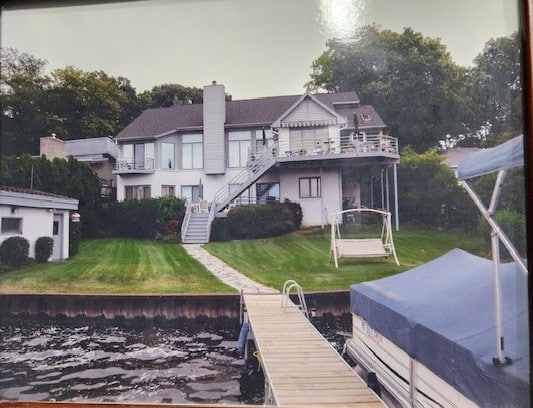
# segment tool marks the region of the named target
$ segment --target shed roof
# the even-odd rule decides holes
[[[73,198],[33,189],[10,186],[0,186],[0,205],[7,205],[23,207],[60,209],[73,210],[77,210],[78,208],[79,200]]]

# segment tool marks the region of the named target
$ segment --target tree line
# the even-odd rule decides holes
[[[333,39],[327,42],[327,50],[312,63],[313,71],[308,86],[316,90],[339,91],[356,91],[363,104],[373,104],[388,127],[389,133],[398,138],[401,147],[409,145],[417,152],[423,152],[432,147],[447,147],[455,145],[487,147],[495,145],[522,133],[522,96],[521,45],[518,33],[488,41],[480,54],[475,58],[471,67],[463,67],[453,61],[445,45],[438,39],[428,38],[410,28],[405,28],[401,34],[375,25],[363,27],[353,38],[346,40]]]
[[[331,39],[326,45],[326,50],[312,64],[312,72],[307,86],[315,90],[336,91],[357,91],[363,104],[373,104],[388,126],[388,132],[398,138],[402,147],[409,145],[417,152],[423,152],[432,147],[456,145],[471,146],[492,146],[522,132],[522,84],[520,39],[518,33],[505,37],[489,40],[480,54],[475,58],[473,66],[467,68],[454,63],[444,44],[438,39],[428,38],[408,27],[399,33],[384,29],[375,24],[361,28],[357,35],[348,40]],[[87,72],[71,66],[45,74],[47,61],[11,48],[1,48],[1,64],[0,93],[2,100],[2,153],[7,154],[38,154],[39,138],[52,133],[65,140],[116,135],[145,109],[202,102],[202,89],[176,84],[163,84],[138,94],[128,78],[111,76],[102,71]]]
[[[45,74],[46,61],[12,48],[2,48],[0,55],[1,68],[0,93],[2,100],[2,153],[15,155],[39,153],[39,138],[54,133],[63,140],[99,137],[117,134],[145,109],[202,102],[202,89],[175,84],[166,84],[155,86],[150,90],[138,94],[128,78],[111,76],[102,71],[87,72],[71,66]]]

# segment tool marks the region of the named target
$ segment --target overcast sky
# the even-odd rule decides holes
[[[508,35],[518,29],[518,3],[513,0],[151,0],[130,3],[7,11],[2,13],[1,44],[47,60],[50,70],[71,65],[87,71],[102,70],[111,75],[128,77],[139,93],[163,82],[202,87],[214,80],[225,85],[226,91],[236,99],[302,93],[311,72],[311,64],[326,48],[327,38],[348,36],[361,26],[372,23],[397,31],[409,26],[427,36],[441,39],[457,63],[469,65],[488,39]]]

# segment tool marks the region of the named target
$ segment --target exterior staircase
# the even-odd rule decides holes
[[[214,202],[209,204],[204,199],[199,203],[191,204],[187,208],[181,231],[181,242],[187,244],[197,244],[209,242],[211,224],[216,214],[222,212],[227,206],[247,189],[255,182],[269,169],[275,164],[277,154],[275,148],[264,146],[263,147],[251,153],[246,168],[215,194]]]
[[[190,244],[197,244],[209,242],[210,231],[210,227],[214,214],[212,210],[208,212],[198,211],[199,206],[191,205],[187,208],[182,227],[181,243]]]
[[[277,149],[269,146],[263,146],[249,155],[250,156],[246,168],[231,180],[215,194],[214,200],[215,212],[220,213],[234,200],[246,190],[277,162]]]

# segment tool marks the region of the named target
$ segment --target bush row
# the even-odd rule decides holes
[[[22,266],[29,260],[29,243],[26,238],[19,236],[6,238],[0,245],[0,262],[8,266],[17,268]],[[53,238],[49,237],[40,237],[36,240],[35,249],[35,259],[37,262],[44,263],[51,257],[53,250]]]
[[[225,241],[235,239],[249,239],[269,237],[285,234],[295,230],[300,227],[302,220],[302,211],[301,206],[297,203],[272,203],[264,205],[248,205],[235,207],[229,211],[227,217],[215,219],[211,227],[211,241]]]
[[[178,236],[180,231],[185,212],[185,204],[184,200],[176,197],[168,196],[170,197],[151,198],[136,200],[132,200],[116,203],[111,205],[107,213],[107,222],[108,234],[114,236],[137,238],[153,239],[157,236],[162,235]]]

